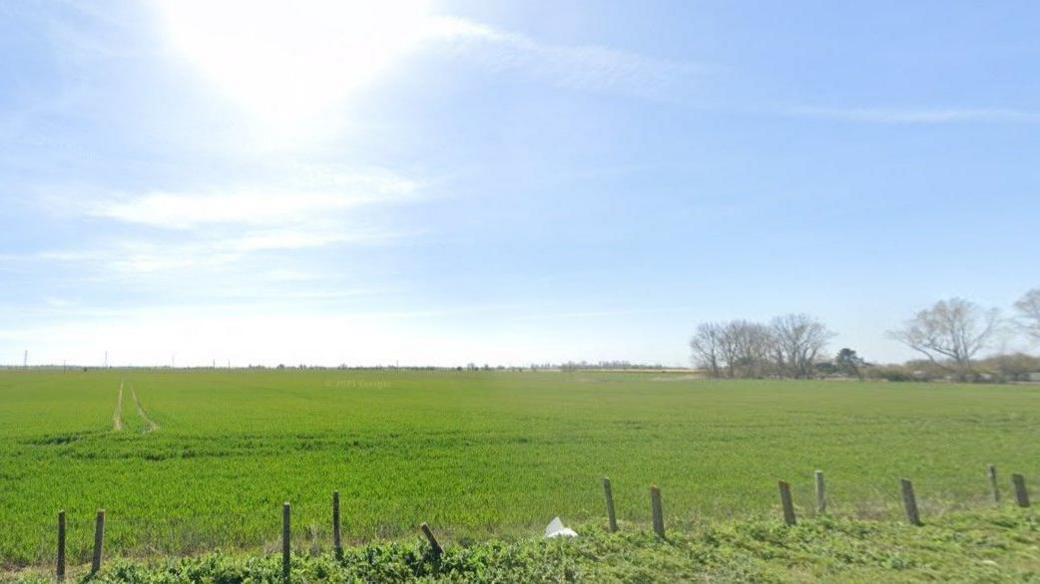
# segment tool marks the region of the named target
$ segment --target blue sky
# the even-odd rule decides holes
[[[831,347],[851,346],[873,361],[911,357],[883,333],[938,298],[960,296],[1005,309],[1040,280],[1036,268],[1040,211],[1040,7],[1033,2],[586,2],[389,2],[217,3],[185,2],[3,3],[0,16],[0,362],[19,363],[26,347],[33,363],[99,363],[107,349],[116,364],[292,363],[415,364],[515,363],[609,359],[686,364],[688,337],[699,321],[805,312],[821,317],[839,334]]]

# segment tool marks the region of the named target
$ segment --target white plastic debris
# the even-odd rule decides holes
[[[560,518],[556,516],[545,529],[545,538],[548,539],[559,537],[577,537],[578,534],[573,530],[564,526]]]

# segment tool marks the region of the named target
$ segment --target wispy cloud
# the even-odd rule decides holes
[[[609,317],[619,317],[658,314],[679,314],[689,312],[692,307],[684,306],[649,309],[621,309],[590,311],[543,313],[519,315],[513,320],[550,320],[554,321],[560,319],[595,319]]]
[[[190,229],[210,224],[268,225],[301,222],[331,212],[337,212],[375,201],[372,197],[335,193],[279,193],[243,190],[234,192],[196,193],[150,193],[139,196],[116,199],[93,204],[87,213],[92,216],[161,228]]]
[[[250,255],[261,252],[294,251],[322,248],[336,245],[385,243],[406,236],[405,233],[374,229],[342,228],[258,230],[230,236],[202,236],[170,241],[156,239],[128,238],[79,250],[48,250],[16,254],[0,254],[0,263],[26,263],[55,262],[91,266],[106,272],[138,274],[177,270],[195,270],[224,267],[238,262]]]
[[[363,212],[367,208],[419,202],[425,193],[420,182],[384,171],[344,172],[321,168],[293,169],[283,180],[271,179],[256,188],[231,181],[223,187],[209,187],[192,190],[90,195],[83,200],[65,193],[78,191],[72,187],[40,196],[42,206],[58,214],[103,222],[105,229],[73,247],[0,254],[0,264],[27,264],[47,262],[79,266],[98,274],[156,274],[166,272],[198,273],[203,270],[225,270],[254,256],[275,253],[299,253],[338,246],[382,244],[414,235],[415,231],[382,224]]]
[[[505,72],[518,72],[563,87],[589,91],[617,93],[656,99],[679,99],[689,91],[692,81],[708,70],[706,66],[654,58],[597,45],[559,45],[542,43],[526,35],[505,31],[483,24],[455,17],[439,17],[430,20],[427,27],[427,35],[430,40],[449,42],[463,55],[480,61],[494,71]]]
[[[331,175],[315,185],[313,180],[302,184],[297,181],[285,185],[253,187],[233,185],[229,187],[206,189],[200,192],[150,192],[138,195],[113,195],[88,204],[83,210],[86,215],[153,227],[173,229],[190,229],[216,224],[258,226],[296,224],[328,218],[330,213],[337,213],[364,205],[395,203],[416,197],[419,185],[414,181],[394,176],[359,175]]]
[[[903,124],[930,125],[968,123],[984,123],[1035,124],[1040,123],[1040,112],[1014,109],[992,108],[934,108],[912,109],[862,108],[835,108],[803,107],[790,110],[789,114],[794,116],[820,118],[851,122],[898,125]]]

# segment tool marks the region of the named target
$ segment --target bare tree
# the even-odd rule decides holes
[[[694,361],[697,366],[707,369],[712,377],[722,377],[723,350],[722,346],[724,330],[724,325],[717,323],[704,323],[699,325],[695,334],[690,343]]]
[[[719,352],[721,359],[721,363],[724,367],[725,373],[727,377],[733,378],[738,376],[737,366],[739,359],[738,332],[739,327],[734,320],[721,326],[719,340]]]
[[[773,344],[772,333],[769,328],[761,324],[744,320],[734,320],[723,323],[706,323],[699,325],[695,334],[690,342],[694,362],[699,366],[707,369],[712,376],[735,378],[763,376],[770,370],[771,348]]]
[[[770,325],[744,320],[700,324],[690,343],[694,362],[715,377],[744,378],[753,378],[771,375],[788,375],[799,378],[810,378],[815,372],[816,360],[834,334],[819,320],[805,314],[794,314],[774,318]]]
[[[1015,303],[1015,307],[1019,315],[1019,322],[1028,335],[1035,340],[1040,341],[1040,288],[1034,288],[1028,292],[1019,300]]]
[[[774,340],[771,330],[766,326],[762,324],[744,320],[735,320],[727,324],[724,331],[725,345],[730,348],[730,355],[727,360],[732,377],[761,377],[768,373]]]
[[[888,334],[924,356],[941,367],[950,369],[949,363],[962,376],[968,373],[972,359],[978,352],[986,347],[997,330],[999,322],[999,312],[995,309],[987,310],[969,301],[957,298],[937,302],[932,308],[920,311],[901,328]]]
[[[834,335],[822,322],[806,314],[791,314],[774,318],[771,324],[773,350],[779,375],[789,375],[796,378],[807,378],[813,375],[816,358]]]

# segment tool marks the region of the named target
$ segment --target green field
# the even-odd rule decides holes
[[[616,373],[596,372],[226,371],[108,371],[74,372],[0,371],[0,494],[0,563],[8,569],[53,562],[55,514],[68,511],[70,552],[75,563],[89,560],[94,510],[107,509],[109,554],[130,557],[193,554],[212,550],[273,551],[278,540],[283,500],[294,503],[295,547],[304,550],[328,549],[330,492],[341,491],[345,532],[352,544],[415,537],[415,526],[426,520],[449,542],[536,535],[554,515],[587,526],[604,517],[600,477],[610,475],[622,521],[649,523],[648,485],[656,482],[663,490],[669,525],[694,527],[700,520],[771,519],[777,515],[776,479],[791,481],[800,512],[811,515],[813,470],[827,472],[832,511],[838,516],[899,520],[899,477],[912,477],[926,518],[962,508],[987,507],[986,464],[997,464],[1005,479],[1012,471],[1040,480],[1040,388],[1033,386],[982,386],[837,382],[705,381],[663,372]]]

